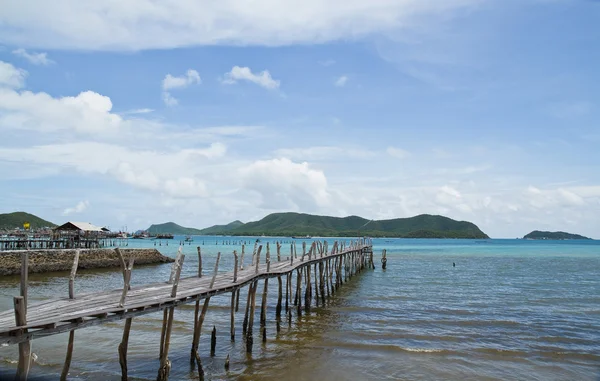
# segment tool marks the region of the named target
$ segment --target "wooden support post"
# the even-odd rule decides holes
[[[132,318],[127,318],[125,324],[123,333],[122,340],[118,347],[119,361],[121,368],[122,375],[121,380],[126,381],[128,380],[127,356],[129,335],[132,322]]]
[[[216,260],[214,269],[213,276],[210,283],[209,288],[212,289],[214,285],[215,280],[218,272],[218,266],[221,254],[222,253],[218,252]]]
[[[311,272],[311,264],[308,264],[308,266],[306,266],[306,288],[304,297],[305,299],[305,310],[307,313],[310,312],[311,300],[312,287]]]
[[[261,303],[260,327],[260,330],[263,342],[266,342],[266,319],[267,301],[268,287],[268,283],[269,279],[267,277],[264,281],[264,286],[262,298]]]
[[[256,302],[256,290],[258,285],[258,281],[255,281],[252,291],[249,320],[247,333],[246,340],[246,349],[247,353],[252,353],[253,339],[253,327],[254,317]],[[259,251],[260,253],[260,248]]]
[[[31,363],[30,359],[31,349],[30,341],[19,343],[19,354],[17,370],[15,380],[25,380],[27,379]],[[15,323],[17,327],[25,326],[27,323],[24,296],[13,297],[15,317]],[[27,333],[27,329],[22,329],[20,333]]]
[[[193,339],[191,351],[191,362],[194,362],[194,359],[197,363],[199,373],[203,374],[202,366],[200,358],[198,354],[198,350],[200,337],[201,333],[202,325],[204,321],[206,313],[207,312],[210,300],[210,296],[204,300],[204,302],[201,313],[197,321],[194,325]]]
[[[291,292],[291,273],[287,273],[289,274],[286,274],[286,294],[285,307],[286,313],[289,309],[289,296]]]
[[[159,353],[159,358],[162,358],[163,354],[165,338],[167,325],[168,317],[168,310],[164,308],[163,313],[163,323],[161,329],[161,335]]]
[[[234,321],[235,315],[235,302],[236,290],[234,290],[231,294],[231,301],[230,322],[230,338],[233,343],[235,340],[235,319]]]
[[[297,303],[297,311],[298,317],[301,317],[302,313],[302,300],[301,302],[302,296],[302,268],[298,268],[297,271],[296,293],[295,302],[295,306]]]
[[[213,357],[215,356],[216,348],[216,326],[213,325],[213,329],[211,333],[211,343],[210,356]]]
[[[236,293],[236,297],[235,312],[238,312],[239,310],[239,306],[240,292],[240,288],[237,288]]]
[[[178,286],[179,281],[184,259],[185,259],[185,255],[181,254],[180,253],[177,257],[176,264],[176,269],[175,274],[173,278],[173,284],[171,293],[171,297],[174,298],[176,297]],[[212,289],[212,285],[211,283],[211,287]]]
[[[78,248],[75,252],[73,263],[69,278],[69,296],[70,300],[75,298],[74,285],[75,277],[78,265],[80,251]]]
[[[245,244],[242,244],[242,249],[240,263],[240,270],[243,270],[244,268],[244,262],[245,248]]]
[[[255,264],[255,258],[257,250],[258,244],[258,243],[256,240],[254,245],[252,259],[251,265],[254,266]]]
[[[382,261],[382,269],[385,270],[386,268],[387,262],[386,253],[386,249],[383,249],[381,263]]]
[[[325,304],[325,270],[323,261],[322,260],[319,264],[319,270],[320,280],[319,278],[320,286],[320,292],[322,304],[323,307]]]
[[[199,246],[197,246],[198,262],[198,277],[201,278],[202,276],[202,264],[201,247]]]
[[[172,329],[175,308],[170,306],[168,313],[168,319],[166,323],[166,328],[163,346],[162,347],[162,354],[160,358],[160,366],[158,372],[157,381],[167,381],[170,372],[171,366],[170,360],[168,358],[168,354],[170,343],[170,337]],[[163,324],[165,323],[163,320]]]
[[[69,338],[66,356],[61,375],[60,380],[62,381],[66,381],[70,367],[72,356],[74,341],[74,336],[75,332],[76,331],[72,330],[69,333]]]
[[[233,281],[234,283],[237,282],[238,268],[238,257],[237,252],[235,249],[233,253],[234,257],[234,270]]]
[[[260,254],[262,249],[262,245],[261,244],[258,248],[256,256],[255,274],[258,274],[259,270],[260,260]]]
[[[180,260],[180,258],[182,254],[182,247],[180,246],[177,253],[176,258],[171,267],[170,278],[169,276],[168,284],[172,284],[174,280],[177,269],[178,264]]]
[[[276,326],[277,332],[280,332],[281,311],[282,309],[282,281],[281,276],[277,276],[278,284],[278,298],[276,308]]]
[[[281,245],[278,241],[277,243],[277,261],[280,262],[281,262]]]
[[[246,303],[245,310],[245,314],[243,322],[243,335],[247,335],[247,326],[248,324],[250,307],[253,288],[255,283],[251,283],[248,288],[247,302]]]
[[[303,252],[302,253],[301,260],[303,263],[304,259],[304,258],[306,254],[306,243],[304,240],[302,243],[302,248]]]
[[[28,275],[29,257],[29,253],[27,250],[21,253],[21,265],[20,288],[20,296],[23,297],[24,310],[26,315],[27,311],[28,299]]]

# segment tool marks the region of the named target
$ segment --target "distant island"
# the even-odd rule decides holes
[[[560,231],[554,232],[544,231],[540,231],[536,230],[524,236],[523,239],[548,240],[592,240],[590,238],[576,234],[569,233]]]
[[[235,221],[226,225],[216,225],[203,229],[187,228],[172,222],[152,225],[147,229],[150,234],[160,234],[167,233],[185,235],[192,235],[275,236],[290,236],[297,237],[314,236],[329,237],[333,236],[348,237],[364,236],[377,237],[420,238],[451,238],[484,239],[490,238],[474,224],[466,221],[457,221],[444,216],[423,214],[414,217],[383,220],[370,220],[356,216],[351,216],[343,218],[296,213],[273,213],[258,221],[245,223]]]
[[[5,230],[3,229],[10,230],[17,228],[23,228],[23,223],[28,222],[32,230],[50,227],[56,227],[57,225],[51,222],[42,219],[34,215],[24,212],[14,212],[12,213],[8,213],[0,214],[0,229]]]

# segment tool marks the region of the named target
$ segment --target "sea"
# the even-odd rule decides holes
[[[236,342],[229,339],[229,295],[213,297],[203,327],[200,349],[206,380],[540,380],[600,380],[600,241],[541,241],[498,239],[483,240],[409,239],[383,239],[373,239],[376,269],[366,270],[341,287],[325,304],[298,318],[294,310],[291,321],[285,320],[278,334],[275,327],[276,282],[270,281],[266,344],[259,341],[257,312],[254,350],[251,356],[246,354],[241,333],[246,289],[240,298],[240,310],[236,315]],[[69,380],[121,380],[117,348],[121,338],[124,321],[119,321],[76,331]],[[205,272],[211,273],[218,251],[222,254],[219,271],[232,271],[234,250],[240,251],[242,241],[250,252],[256,237],[193,237],[193,242],[184,242],[184,236],[176,236],[172,241],[129,240],[118,242],[129,247],[155,247],[168,256],[174,257],[181,242],[185,258],[182,276],[193,276],[197,270],[196,246],[201,247]],[[155,380],[157,375],[162,312],[133,318],[129,346],[129,375],[131,380]],[[198,373],[190,364],[194,304],[176,308],[169,357],[172,363],[170,380],[198,380]],[[58,380],[66,353],[68,333],[32,340],[32,349],[37,357],[30,375]],[[68,273],[30,274],[29,303],[68,295]],[[120,270],[79,270],[76,280],[76,294],[123,287]],[[169,278],[170,265],[133,266],[132,286],[165,281]],[[12,309],[12,297],[19,293],[19,277],[0,277],[0,310]],[[12,375],[16,366],[18,346],[0,347],[0,368]],[[260,237],[261,243],[282,241],[282,255],[288,256],[292,239]],[[210,330],[217,329],[216,356],[210,357]],[[387,268],[382,270],[380,258],[383,249],[387,250]],[[223,367],[228,354],[231,360],[229,370]]]

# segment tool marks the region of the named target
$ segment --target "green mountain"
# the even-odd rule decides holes
[[[42,219],[34,215],[24,212],[15,212],[11,213],[0,214],[0,229],[6,229],[23,228],[23,224],[26,222],[30,222],[30,229],[37,229],[47,227],[53,227],[58,226],[53,223]]]
[[[181,226],[173,222],[169,222],[161,224],[154,224],[150,226],[147,230],[149,234],[168,234],[168,233],[176,235],[197,235],[202,234],[199,229],[189,228]]]
[[[201,229],[199,234],[206,235],[222,234],[230,232],[243,225],[244,225],[244,223],[238,220],[237,220],[225,225],[216,225],[203,229]]]
[[[543,239],[552,240],[567,240],[571,239],[582,240],[590,240],[590,238],[576,234],[573,234],[560,231],[555,232],[543,231],[539,231],[535,230],[528,234],[523,237],[525,239],[530,239],[545,240]]]
[[[490,238],[472,223],[464,221],[456,221],[443,216],[429,215],[421,215],[409,218],[404,218],[385,220],[369,220],[356,216],[351,216],[342,218],[296,213],[275,213],[267,216],[259,221],[251,222],[226,230],[219,230],[212,226],[209,234],[204,232],[208,229],[203,230],[201,234],[256,235],[283,236],[344,236],[353,237],[357,236],[423,238],[471,238],[482,239]],[[225,226],[230,227],[231,224]]]

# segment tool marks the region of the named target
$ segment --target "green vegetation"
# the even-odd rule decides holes
[[[217,234],[221,235],[230,232],[243,225],[244,225],[244,223],[238,220],[237,220],[225,225],[216,225],[203,229],[201,229],[199,234],[206,235],[217,235]]]
[[[459,238],[482,239],[490,238],[472,223],[464,221],[457,221],[443,216],[429,215],[421,215],[409,218],[404,218],[385,220],[369,220],[356,216],[351,216],[342,218],[296,213],[273,213],[258,221],[243,224],[239,220],[226,225],[217,225],[201,230],[185,228],[173,223],[153,225],[148,229],[149,233],[195,234],[212,235],[247,235],[254,236],[258,235],[279,236],[319,236],[323,237],[332,236],[352,237],[361,236],[384,237],[427,238]]]
[[[153,235],[158,234],[163,234],[186,235],[197,235],[202,234],[201,230],[197,229],[184,227],[172,222],[169,222],[161,224],[153,224],[147,229],[148,233]]]
[[[42,219],[34,215],[24,212],[14,212],[10,213],[0,214],[0,229],[6,229],[11,230],[17,228],[23,228],[23,224],[26,222],[30,222],[30,229],[38,229],[48,227],[53,227],[58,226],[53,223]]]
[[[571,239],[580,240],[590,240],[590,238],[576,234],[573,234],[560,231],[555,232],[543,231],[539,231],[535,230],[528,234],[523,237],[524,239],[528,239],[545,240],[543,239],[552,240],[567,240]]]

